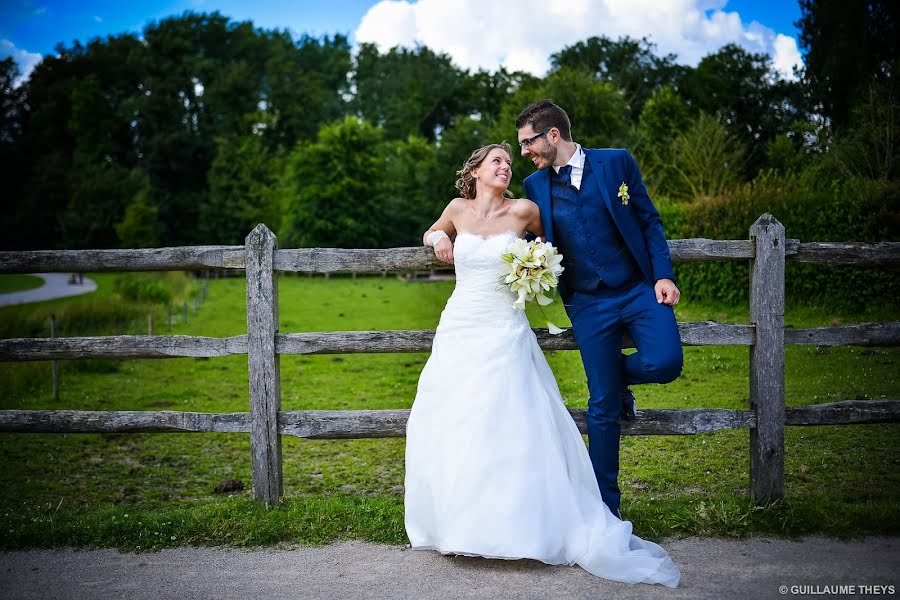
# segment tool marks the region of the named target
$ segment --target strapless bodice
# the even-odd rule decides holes
[[[455,321],[476,319],[482,324],[494,319],[528,323],[523,312],[512,307],[516,297],[507,286],[500,282],[504,264],[501,255],[509,244],[518,237],[513,231],[507,232],[485,236],[468,233],[458,233],[454,245],[454,258],[456,277],[456,286],[445,310],[444,319],[451,318]]]

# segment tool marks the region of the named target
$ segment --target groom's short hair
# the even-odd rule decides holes
[[[572,141],[570,120],[566,112],[560,107],[549,100],[542,100],[533,103],[527,107],[519,114],[515,124],[517,130],[530,124],[533,130],[537,132],[548,130],[553,127],[557,128],[563,140]]]

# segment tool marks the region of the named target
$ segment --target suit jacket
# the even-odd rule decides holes
[[[599,187],[603,199],[615,225],[646,279],[652,283],[662,278],[674,279],[669,249],[666,241],[661,219],[646,190],[639,168],[630,153],[624,149],[584,149],[585,156],[594,174],[593,180]],[[539,206],[546,239],[554,244],[554,226],[552,216],[552,206],[550,168],[535,172],[524,180],[525,195]],[[629,198],[626,205],[617,195],[623,181],[627,185]],[[566,297],[565,289],[560,292]]]

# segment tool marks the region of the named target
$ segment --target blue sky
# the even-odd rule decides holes
[[[493,69],[501,65],[539,73],[546,68],[549,54],[568,44],[593,35],[649,37],[665,51],[677,53],[683,63],[694,64],[705,54],[732,40],[754,51],[765,51],[787,65],[800,59],[790,41],[798,37],[794,22],[801,16],[797,0],[556,0],[494,0],[488,5],[479,0],[442,0],[386,1],[340,0],[279,2],[270,0],[241,1],[231,0],[143,0],[135,1],[83,0],[0,0],[0,56],[12,55],[27,70],[60,42],[70,47],[74,40],[87,41],[95,37],[124,32],[139,33],[148,22],[187,11],[218,11],[237,20],[252,20],[257,27],[286,28],[297,34],[306,33],[317,35],[340,33],[386,47],[422,43],[451,55],[460,66]],[[532,37],[527,46],[515,46],[523,30],[533,34],[536,28],[542,35]],[[560,8],[568,4],[562,20],[553,22]]]

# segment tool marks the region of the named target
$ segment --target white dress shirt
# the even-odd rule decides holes
[[[583,176],[585,155],[580,144],[575,143],[576,149],[575,151],[566,164],[570,165],[572,167],[570,177],[571,183],[575,188],[580,190],[580,187]],[[559,172],[560,166],[553,166],[554,171],[558,174]]]

